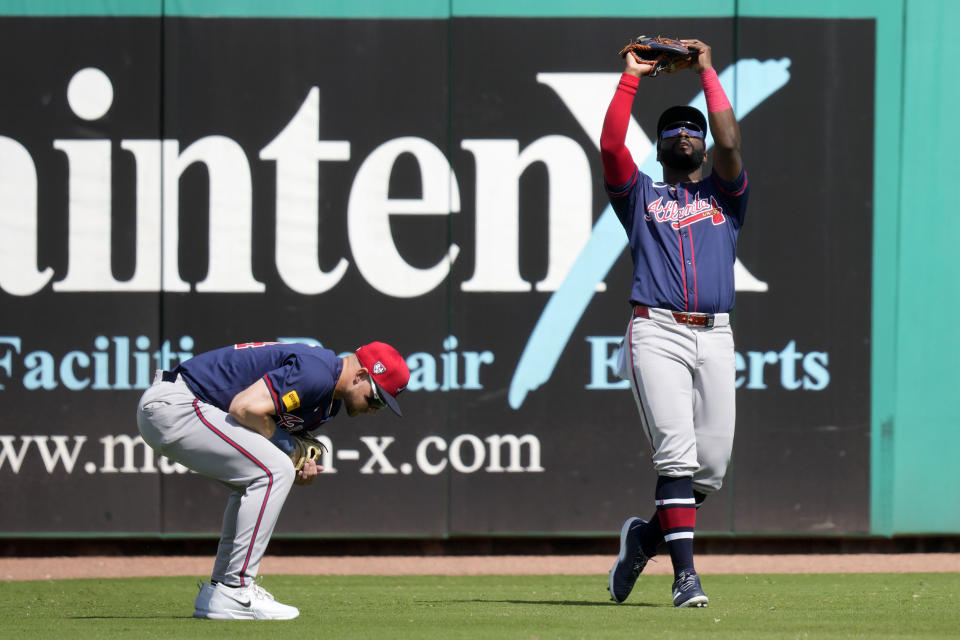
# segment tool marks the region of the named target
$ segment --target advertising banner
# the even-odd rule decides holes
[[[227,490],[151,452],[138,438],[135,408],[155,369],[170,369],[197,353],[239,342],[287,340],[321,344],[344,354],[371,340],[389,341],[405,355],[413,376],[401,399],[405,417],[340,415],[320,433],[329,447],[321,479],[291,492],[276,535],[498,536],[611,534],[628,514],[652,514],[655,477],[628,384],[616,377],[615,356],[629,317],[630,261],[624,234],[604,192],[598,147],[601,122],[622,70],[618,47],[638,33],[625,21],[605,19],[301,20],[166,18],[7,18],[0,22],[0,52],[22,62],[0,69],[5,95],[0,128],[0,534],[208,534],[218,532]],[[734,460],[725,486],[698,514],[702,532],[845,534],[869,530],[869,385],[874,77],[871,70],[802,57],[813,45],[842,61],[874,42],[872,20],[656,19],[643,24],[646,31],[697,37],[713,46],[713,61],[739,116],[751,198],[740,243],[733,322],[737,353],[738,418]],[[635,103],[631,150],[642,171],[661,177],[650,145],[659,112],[672,104],[703,104],[698,77],[687,71],[642,80]]]

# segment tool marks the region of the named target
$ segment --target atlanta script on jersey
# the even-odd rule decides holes
[[[727,182],[712,174],[699,181],[672,185],[656,182],[636,169],[631,179],[626,185],[606,186],[612,206],[628,235],[634,266],[634,278],[630,298],[631,304],[688,312],[728,313],[734,304],[734,267],[738,234],[743,223],[749,192],[747,176],[743,171],[734,182]]]

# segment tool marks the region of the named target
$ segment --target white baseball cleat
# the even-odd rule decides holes
[[[278,620],[293,619],[299,616],[299,609],[275,601],[274,597],[260,586],[254,583],[247,586],[233,588],[220,583],[214,584],[203,582],[195,602],[194,617],[212,619],[269,619]]]

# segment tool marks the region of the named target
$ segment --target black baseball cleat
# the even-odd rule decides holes
[[[706,607],[709,601],[701,587],[698,575],[692,570],[681,571],[674,583],[672,588],[673,594],[674,607]]]
[[[609,574],[609,583],[608,588],[613,602],[620,603],[624,602],[631,592],[638,577],[645,567],[649,559],[644,553],[641,546],[641,536],[648,522],[637,517],[631,517],[626,520],[621,529],[619,554]]]

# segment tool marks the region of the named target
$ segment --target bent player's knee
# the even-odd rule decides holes
[[[277,473],[278,477],[282,479],[284,483],[292,485],[296,476],[296,472],[292,463],[288,460],[284,460],[285,464],[278,465]]]
[[[723,476],[696,474],[693,483],[695,494],[699,493],[705,497],[716,492],[722,487],[723,481]]]
[[[264,456],[260,459],[263,464],[262,471],[264,478],[273,483],[275,487],[291,487],[294,482],[296,472],[289,457],[278,449],[274,452],[271,452],[269,456]]]
[[[700,460],[701,465],[698,471],[694,476],[694,489],[707,494],[714,493],[720,489],[723,483],[726,473],[729,461],[729,457],[721,456],[717,456],[713,458],[706,458]]]

